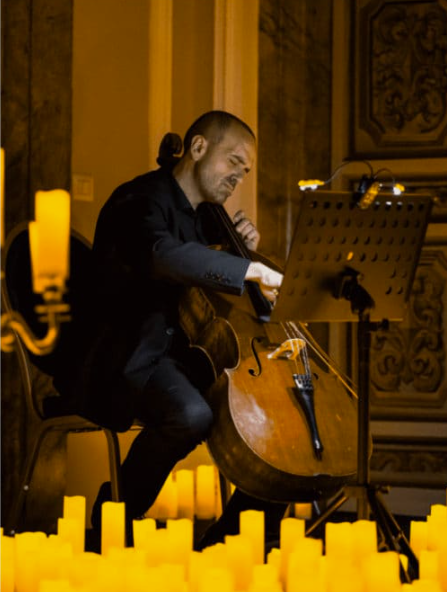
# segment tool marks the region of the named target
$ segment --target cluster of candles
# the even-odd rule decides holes
[[[196,470],[180,469],[171,472],[159,494],[146,516],[154,519],[163,520],[181,518],[208,520],[213,518],[221,513],[221,503],[217,468],[213,465],[197,465]]]
[[[152,590],[167,592],[318,592],[410,592],[447,592],[447,505],[433,505],[426,520],[412,521],[410,527],[410,544],[419,561],[419,578],[407,584],[400,581],[400,561],[405,565],[407,558],[392,551],[379,552],[375,521],[359,520],[352,522],[327,522],[325,526],[325,541],[305,536],[305,519],[293,517],[284,518],[281,523],[279,545],[265,555],[264,538],[264,514],[250,509],[241,513],[239,534],[226,537],[224,541],[198,552],[193,550],[193,517],[168,518],[163,528],[158,526],[154,517],[133,521],[134,546],[125,547],[125,511],[123,503],[107,502],[102,506],[101,554],[85,552],[85,519],[86,499],[82,496],[65,496],[62,517],[58,519],[58,534],[48,536],[41,532],[23,532],[12,537],[1,535],[1,592],[147,592]],[[214,482],[209,479],[205,488],[209,512],[215,498]]]

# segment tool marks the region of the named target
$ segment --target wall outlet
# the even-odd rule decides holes
[[[82,174],[74,173],[72,176],[72,197],[74,200],[92,202],[94,199],[94,183],[93,176],[88,174]]]

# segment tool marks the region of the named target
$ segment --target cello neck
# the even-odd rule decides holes
[[[230,247],[233,253],[245,259],[254,261],[252,253],[245,244],[242,238],[236,230],[234,225],[225,208],[221,205],[215,204],[214,210],[216,218],[220,224],[229,241]],[[245,283],[247,291],[254,309],[259,320],[265,322],[269,321],[272,308],[271,303],[266,299],[257,283],[250,281]]]
[[[238,255],[244,259],[253,260],[252,254],[245,244],[241,237],[236,230],[233,222],[225,209],[222,205],[216,204],[215,207],[217,218],[221,225],[230,243],[230,246],[234,254]]]

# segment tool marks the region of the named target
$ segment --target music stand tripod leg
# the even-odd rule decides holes
[[[368,487],[368,500],[373,513],[376,517],[378,527],[385,543],[387,549],[406,555],[408,559],[408,570],[403,565],[400,561],[400,567],[401,581],[409,583],[414,579],[419,578],[419,565],[417,557],[415,555],[405,534],[396,520],[385,504],[379,492],[377,487]]]
[[[401,528],[379,495],[377,487],[372,486],[370,482],[369,459],[369,445],[370,435],[369,424],[370,420],[369,397],[369,383],[370,379],[369,370],[370,362],[369,355],[371,344],[371,332],[378,329],[382,324],[370,322],[368,313],[361,309],[359,310],[358,339],[359,373],[358,380],[359,403],[358,412],[359,417],[358,460],[358,483],[363,492],[359,497],[357,504],[357,519],[369,519],[369,508],[376,522],[387,549],[407,555],[413,577],[400,561],[400,578],[403,583],[410,583],[418,574],[418,562]]]

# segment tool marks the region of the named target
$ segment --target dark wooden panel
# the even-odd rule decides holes
[[[71,104],[72,0],[2,0],[2,146],[5,150],[5,230],[7,234],[19,222],[32,219],[34,214],[34,192],[39,189],[69,188],[71,151]],[[15,354],[2,354],[2,520],[7,516],[16,495],[20,470],[23,466],[24,456],[33,427],[29,421],[22,397],[23,393]],[[49,438],[42,455],[33,485],[24,528],[54,531],[57,518],[61,511],[60,501],[65,482],[64,460],[65,456],[65,442],[59,439]],[[48,378],[36,374],[36,387],[42,395],[49,387]]]

